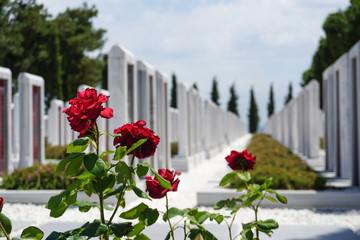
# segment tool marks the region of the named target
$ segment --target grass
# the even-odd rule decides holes
[[[262,184],[267,178],[272,177],[273,181],[272,188],[279,189],[324,189],[325,187],[326,179],[313,170],[304,162],[298,156],[294,154],[287,148],[267,135],[265,134],[257,133],[253,135],[250,143],[246,149],[256,157],[256,164],[253,170],[250,171],[253,183]],[[233,182],[232,187],[238,186],[238,182]]]

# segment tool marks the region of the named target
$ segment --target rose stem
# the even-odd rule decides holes
[[[10,237],[6,231],[2,223],[1,222],[0,220],[0,226],[5,235],[7,239],[8,240],[10,240]]]
[[[116,206],[112,215],[111,216],[109,221],[108,222],[108,226],[110,225],[120,205],[120,202],[123,196],[124,190],[127,188],[126,183],[125,185],[121,191],[119,195],[119,196]],[[135,157],[135,155],[134,153],[132,159],[131,164],[131,168],[132,168]]]
[[[174,230],[171,224],[168,214],[169,209],[168,206],[168,198],[166,193],[166,211],[167,209],[166,213],[165,213],[168,220],[169,225],[171,230],[172,239],[175,240],[174,234]]]

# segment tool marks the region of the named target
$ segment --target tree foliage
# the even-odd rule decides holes
[[[269,117],[274,113],[275,109],[274,93],[273,92],[273,86],[271,83],[270,87],[269,98],[269,102],[267,106],[268,112],[268,117]]]
[[[173,72],[172,77],[172,82],[171,95],[171,99],[170,106],[173,108],[177,108],[177,79],[175,74]]]
[[[289,90],[288,94],[285,98],[285,103],[284,101],[285,106],[288,102],[291,102],[289,101],[293,98],[292,93],[292,83],[290,82],[289,86]]]
[[[253,88],[251,88],[250,93],[250,104],[248,117],[249,121],[249,129],[251,133],[253,133],[257,131],[258,126],[260,119],[258,113],[258,107],[256,102],[254,93]]]
[[[320,100],[322,104],[322,74],[325,69],[333,63],[343,54],[349,50],[360,38],[360,30],[359,26],[360,18],[360,0],[350,0],[350,6],[344,11],[340,10],[334,13],[328,15],[322,27],[325,33],[325,36],[320,38],[318,48],[314,54],[310,68],[303,73],[301,84],[303,86],[309,83],[313,78],[320,82]]]
[[[238,116],[239,116],[237,100],[238,100],[238,96],[235,89],[235,84],[232,84],[230,88],[230,98],[228,102],[227,109],[229,111],[234,113]]]
[[[212,101],[219,106],[220,104],[219,99],[220,97],[218,89],[218,85],[216,77],[216,75],[213,79],[212,86],[211,95],[210,93],[211,97],[210,95]]]
[[[197,90],[198,91],[199,91],[198,87],[196,83],[194,83],[192,87],[193,88]]]
[[[37,4],[35,0],[6,0],[0,2],[0,66],[11,68],[14,78],[18,76],[20,72],[27,72],[42,76],[45,81],[45,94],[48,105],[52,98],[62,99],[66,101],[73,97],[79,85],[84,84],[95,86],[101,83],[104,65],[102,59],[89,57],[87,54],[103,47],[105,30],[101,29],[94,29],[92,23],[92,19],[98,15],[95,6],[89,7],[85,3],[81,8],[68,9],[58,15],[54,18],[49,14],[42,4]]]

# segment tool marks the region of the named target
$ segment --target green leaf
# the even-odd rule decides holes
[[[83,162],[84,157],[83,153],[76,153],[76,157],[75,154],[71,159],[70,157],[70,162],[68,166],[65,171],[65,175],[74,175],[78,173],[81,166]]]
[[[210,215],[211,214],[205,211],[200,211],[202,212],[199,212],[194,216],[198,223],[202,224],[203,222],[207,220],[207,219]]]
[[[96,237],[101,235],[105,233],[108,229],[108,227],[99,220],[93,220],[95,221],[91,223],[86,226],[80,234],[80,235],[90,237]]]
[[[287,198],[284,196],[276,192],[275,191],[276,197],[281,203],[286,204],[287,202]]]
[[[62,202],[55,208],[51,209],[50,216],[55,218],[59,218],[58,217],[62,216],[68,207],[66,204],[67,203]]]
[[[91,180],[95,179],[96,176],[88,171],[86,170],[84,171],[78,176],[77,175],[77,179],[81,180],[85,180],[89,179]]]
[[[100,156],[100,158],[102,158],[107,154],[111,154],[116,152],[111,150],[107,150],[103,152],[102,153]]]
[[[267,230],[277,229],[279,226],[277,222],[273,219],[269,219],[264,221],[259,221],[258,220],[257,225],[260,229]]]
[[[266,196],[264,197],[271,201],[275,203],[278,203],[278,201],[272,197],[270,196]]]
[[[120,217],[126,219],[135,219],[139,217],[148,207],[146,204],[142,203],[140,203],[140,204],[134,207],[127,211],[120,214]]]
[[[80,153],[84,151],[88,146],[89,142],[89,138],[87,137],[82,137],[84,138],[79,138],[69,144],[67,148],[67,153]]]
[[[209,218],[212,222],[214,220],[219,224],[224,220],[224,216],[220,214],[218,214],[212,213],[209,217]]]
[[[139,178],[140,178],[146,175],[148,171],[150,166],[148,162],[144,162],[146,163],[138,163],[137,166],[136,172]]]
[[[63,198],[71,193],[71,191],[67,190],[65,190],[63,191],[57,195],[51,197],[48,202],[46,206],[46,208],[51,210],[52,209],[58,207],[60,203],[61,203]]]
[[[253,231],[252,233],[251,229],[245,229],[242,231],[241,232],[242,239],[247,240],[252,240],[253,238]]]
[[[147,141],[147,137],[146,139],[141,139],[131,146],[130,149],[127,150],[125,154],[126,155],[127,155],[134,150],[140,146]]]
[[[237,174],[237,172],[232,172],[227,174],[221,179],[221,180],[219,184],[219,186],[224,186],[233,180]]]
[[[130,183],[132,179],[131,171],[128,165],[123,161],[119,161],[115,168],[115,170],[117,173],[117,183],[124,183],[122,184]]]
[[[218,210],[222,208],[226,205],[227,201],[228,200],[221,200],[215,204],[214,207],[215,210]]]
[[[123,159],[126,155],[126,151],[127,147],[125,146],[119,146],[118,149],[117,147],[114,155],[113,160],[119,160]]]
[[[7,216],[2,213],[0,213],[0,221],[2,224],[7,234],[10,235],[10,234],[12,230],[12,224],[10,220]],[[5,236],[5,234],[4,234],[2,229],[0,229],[0,232],[1,236]]]
[[[140,215],[139,220],[143,222],[146,226],[150,226],[156,222],[159,216],[159,213],[157,209],[154,209],[148,208]]]
[[[126,222],[122,223],[118,223],[110,225],[111,230],[113,231],[114,235],[121,238],[122,237],[128,235],[133,229],[132,223],[130,222]]]
[[[94,153],[88,153],[90,154],[86,154],[84,158],[84,164],[87,170],[91,173],[97,176],[101,177],[106,175],[106,171],[107,167],[104,161],[100,158]]]
[[[24,229],[21,234],[21,238],[30,239],[41,240],[43,238],[44,234],[39,228],[32,226],[31,226]]]
[[[152,200],[147,194],[140,189],[133,185],[130,185],[130,186],[138,197],[143,198],[150,200]]]
[[[134,227],[134,228],[128,235],[128,237],[136,236],[137,235],[145,228],[145,224],[142,222],[137,223]]]
[[[56,172],[60,172],[64,171],[66,166],[71,160],[72,159],[66,158],[65,158],[59,162],[56,169]],[[74,154],[78,154],[80,153],[76,153]]]
[[[254,221],[244,224],[242,224],[244,230],[245,229],[250,229],[255,226],[256,226],[256,222]]]
[[[271,177],[265,180],[265,181],[261,186],[261,190],[267,189],[271,186],[273,178]]]
[[[137,235],[134,239],[135,240],[152,240],[144,234],[140,233],[142,234]]]
[[[251,176],[249,172],[237,172],[237,175],[240,179],[241,180],[245,182],[247,182],[251,180]]]
[[[77,196],[77,192],[75,191],[71,191],[71,193],[70,194],[66,196],[65,201],[68,206],[73,205],[77,204],[76,203]]]
[[[185,216],[185,214],[189,212],[190,208],[189,210],[188,208],[183,210],[175,207],[170,208],[167,212],[165,212],[163,216],[163,219],[166,223],[167,219],[167,214],[169,218],[170,219],[176,216]]]
[[[59,240],[63,239],[63,236],[64,234],[54,231],[44,240]]]
[[[120,183],[118,188],[104,195],[104,199],[105,199],[111,196],[115,195],[119,193],[123,190],[124,186],[122,183]]]
[[[253,195],[243,201],[243,206],[248,207],[252,206],[251,205],[254,201],[259,199],[262,195],[262,193],[257,193]]]
[[[162,187],[166,189],[172,189],[172,187],[169,181],[160,176],[151,166],[150,168],[152,173],[154,174],[160,185]]]

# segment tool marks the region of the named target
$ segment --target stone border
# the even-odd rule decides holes
[[[322,191],[308,190],[278,190],[279,193],[287,197],[288,201],[288,204],[274,203],[265,198],[261,204],[262,207],[279,208],[308,208],[331,209],[360,209],[360,188],[351,188],[344,190],[326,190]],[[209,183],[207,186],[197,193],[198,206],[213,206],[217,202],[229,198],[237,197],[239,194],[233,189],[226,189],[218,187],[216,183]]]

